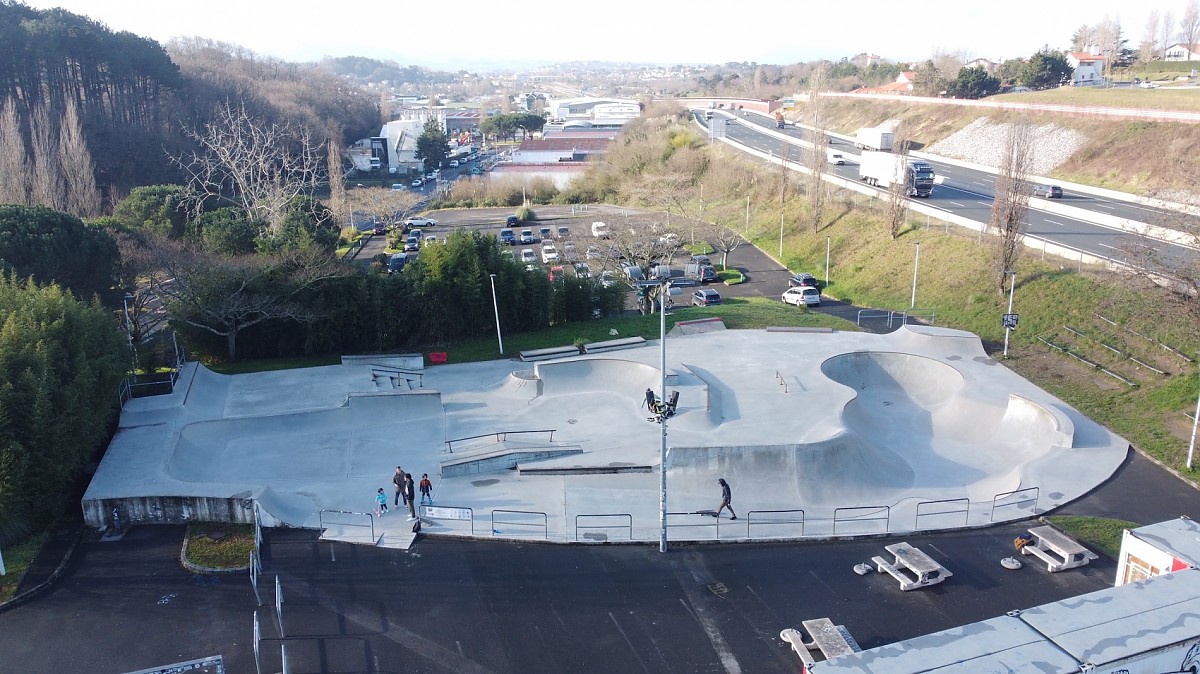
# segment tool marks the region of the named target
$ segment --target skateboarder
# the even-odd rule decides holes
[[[423,505],[428,498],[428,503],[432,504],[431,490],[432,486],[427,473],[422,475],[422,479],[420,480],[419,487],[421,495],[421,501]]]
[[[645,403],[649,411],[653,414],[657,415],[659,412],[657,398],[655,394],[651,388],[647,388],[645,394]]]
[[[718,483],[722,489],[722,493],[721,502],[714,516],[719,518],[722,511],[727,507],[731,514],[730,520],[736,520],[737,517],[731,505],[731,491],[729,486],[724,478],[719,478]]]

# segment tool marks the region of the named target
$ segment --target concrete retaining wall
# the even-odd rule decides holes
[[[98,528],[113,524],[113,509],[118,512],[122,525],[154,523],[159,524],[175,524],[193,521],[208,521],[253,524],[254,520],[253,500],[249,498],[185,497],[148,496],[113,499],[85,500],[81,503],[85,524]]]

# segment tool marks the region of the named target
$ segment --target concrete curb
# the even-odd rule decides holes
[[[19,606],[41,594],[57,581],[65,572],[73,558],[74,554],[83,538],[83,534],[85,530],[82,526],[75,534],[75,538],[61,562],[46,580],[7,601],[0,604],[0,613]]]

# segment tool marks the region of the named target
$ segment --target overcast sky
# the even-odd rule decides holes
[[[358,55],[438,68],[461,67],[473,70],[515,63],[591,60],[662,63],[723,63],[731,61],[784,64],[820,58],[838,59],[869,51],[892,61],[922,60],[939,51],[995,59],[1028,56],[1047,44],[1053,48],[1068,49],[1071,34],[1083,24],[1097,24],[1107,17],[1119,19],[1130,48],[1138,48],[1151,10],[1172,11],[1177,21],[1189,0],[1073,0],[1050,2],[1043,0],[943,0],[830,2],[823,0],[700,0],[691,3],[660,0],[562,0],[541,3],[468,0],[437,2],[403,0],[343,2],[235,0],[24,0],[27,5],[42,8],[58,6],[99,20],[115,31],[125,30],[163,42],[177,36],[197,36],[240,45],[262,54],[293,61],[317,60],[324,56]],[[527,10],[506,13],[505,6]]]

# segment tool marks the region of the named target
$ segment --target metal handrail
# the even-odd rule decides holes
[[[804,537],[805,511],[802,509],[792,509],[790,510],[758,510],[748,511],[746,515],[747,521],[747,536],[749,537],[752,528],[755,524],[754,516],[757,514],[761,515],[778,514],[786,514],[799,513],[799,519],[769,519],[759,522],[760,526],[800,524],[800,536]]]
[[[874,309],[862,309],[857,312],[856,324],[861,326],[861,322],[863,318],[889,318],[889,328],[890,326],[890,313],[888,310]]]
[[[507,439],[508,434],[545,433],[549,433],[549,441],[553,443],[553,434],[557,429],[542,429],[540,430],[500,431],[453,439],[445,441],[448,447],[449,452],[453,454],[452,443],[459,442],[492,436],[495,436],[496,442],[500,442]]]
[[[497,534],[496,523],[496,513],[503,513],[527,515],[540,515],[542,519],[541,524],[535,523],[512,521],[500,521],[500,524],[513,526],[536,527],[540,526],[543,530],[543,538],[548,540],[548,519],[545,512],[537,511],[521,511],[513,510],[495,509],[491,511],[491,527],[493,536]]]
[[[614,529],[620,527],[627,529],[628,533],[628,540],[632,541],[632,515],[628,513],[610,513],[606,514],[577,514],[575,518],[576,538],[577,543],[580,540],[579,533],[581,529]],[[620,525],[590,525],[584,526],[580,524],[580,518],[609,518],[625,518],[627,523]]]
[[[836,508],[834,511],[833,524],[833,533],[837,536],[837,525],[839,521],[871,522],[881,520],[885,522],[884,534],[890,530],[890,506],[881,505],[879,506],[860,506]],[[872,513],[882,512],[885,514],[881,517],[869,516],[869,513],[863,516],[839,518],[839,514],[843,511],[869,511]]]
[[[914,518],[914,529],[920,529],[920,521],[922,516],[930,516],[954,514],[961,512],[963,515],[963,524],[966,524],[969,516],[970,508],[970,498],[962,497],[964,498],[934,500],[921,502],[917,504],[916,511]],[[934,512],[926,513],[922,513],[922,507],[928,505],[959,503],[964,501],[966,506],[959,510],[941,510]]]
[[[325,527],[324,517],[326,513],[331,513],[364,516],[369,518],[369,525],[371,532],[371,539],[376,541],[374,522],[375,517],[373,513],[353,511],[349,511],[329,509],[323,509],[319,511],[319,519],[320,527],[323,531]],[[367,525],[351,523],[352,522],[338,522],[337,524],[344,526],[366,527]]]
[[[1002,492],[993,496],[991,512],[989,514],[989,520],[995,522],[994,514],[997,508],[997,502],[1002,499],[1026,492],[1033,491],[1035,495],[1032,500],[1027,498],[1014,500],[1008,503],[1003,503],[998,507],[1007,507],[1015,505],[1019,506],[1032,501],[1034,510],[1036,511],[1036,505],[1040,497],[1040,487],[1033,486],[1007,492]]]

